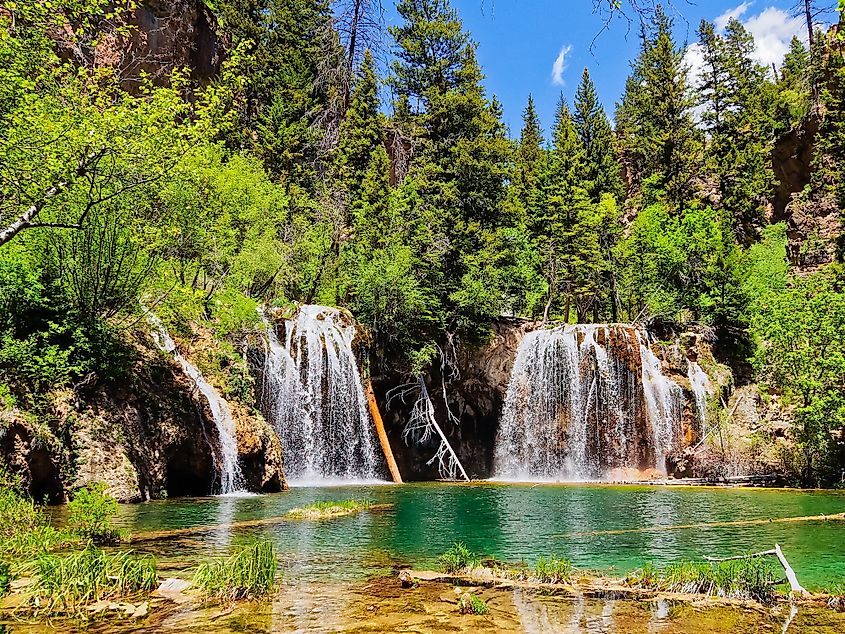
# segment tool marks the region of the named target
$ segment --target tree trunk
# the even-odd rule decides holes
[[[400,474],[398,466],[395,460],[376,400],[372,385],[372,381],[368,380],[366,386],[366,395],[369,407],[385,457],[387,465],[394,483],[401,484],[403,481]]]

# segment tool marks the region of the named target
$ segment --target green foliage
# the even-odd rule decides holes
[[[450,574],[461,573],[480,565],[480,558],[477,554],[470,551],[464,543],[460,542],[456,542],[453,546],[439,557],[439,562],[443,571]]]
[[[263,540],[241,548],[225,559],[201,563],[194,576],[194,584],[207,598],[223,602],[229,602],[245,599],[257,599],[270,595],[275,585],[277,576],[277,562],[275,549],[271,541]]]
[[[371,502],[364,500],[346,500],[342,501],[320,501],[309,504],[302,507],[291,509],[286,515],[289,517],[300,519],[318,519],[351,514],[366,510],[372,506]]]
[[[118,542],[128,539],[128,534],[124,531],[113,526],[112,520],[119,510],[117,502],[107,492],[107,486],[103,483],[96,483],[76,490],[73,498],[68,504],[68,513],[67,528],[73,533],[98,544],[105,544]]]
[[[695,127],[692,112],[695,101],[688,82],[683,49],[676,44],[672,36],[673,21],[658,4],[651,23],[644,27],[641,36],[641,52],[633,63],[622,100],[615,117],[623,157],[629,167],[635,193],[641,193],[646,204],[664,200],[673,211],[681,209],[693,196],[693,181],[700,158],[700,133]]]
[[[458,600],[459,612],[462,614],[481,615],[485,615],[489,614],[490,609],[485,601],[473,593],[466,593]]]
[[[573,571],[573,567],[571,561],[553,556],[548,558],[542,557],[538,559],[533,574],[533,578],[540,583],[562,583],[570,581]]]
[[[721,206],[732,211],[736,232],[749,244],[762,223],[763,208],[772,194],[775,181],[769,156],[773,143],[774,123],[771,117],[771,91],[763,89],[768,85],[767,69],[753,61],[754,39],[737,19],[732,19],[727,24],[724,35],[717,34],[713,25],[703,20],[699,29],[700,45],[705,64],[700,90],[700,99],[702,123],[708,134],[705,155],[705,163],[718,179]]]
[[[689,594],[702,594],[727,598],[752,600],[767,604],[772,603],[776,596],[774,587],[779,577],[773,566],[763,557],[749,557],[735,560],[718,562],[698,562],[688,561],[673,563],[659,570],[650,564],[630,574],[626,581],[630,586]]]
[[[29,596],[32,611],[39,613],[82,613],[89,604],[106,599],[114,600],[129,597],[137,593],[149,593],[157,587],[157,570],[155,560],[149,556],[136,556],[132,551],[109,554],[90,545],[82,551],[62,555],[50,554],[42,555],[22,569],[21,574],[31,576],[34,582],[26,591]]]
[[[801,451],[803,467],[801,477],[805,484],[813,485],[838,479],[839,474],[836,462],[836,434],[845,427],[845,393],[842,389],[841,378],[845,372],[845,294],[842,284],[842,272],[835,266],[806,278],[793,278],[789,286],[780,292],[773,292],[761,303],[759,311],[752,323],[752,330],[760,342],[754,361],[762,379],[781,390],[795,408],[794,436]]]

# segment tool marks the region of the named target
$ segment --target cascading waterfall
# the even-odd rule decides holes
[[[266,322],[269,347],[263,372],[263,410],[275,428],[284,447],[287,476],[293,481],[366,480],[380,479],[380,463],[377,451],[377,443],[352,345],[356,326],[337,309],[320,306],[305,305],[300,307],[295,318],[285,321],[285,343],[280,343],[273,324]]]
[[[238,453],[234,422],[227,401],[204,378],[198,368],[191,363],[181,354],[161,321],[154,314],[147,312],[147,319],[156,330],[151,334],[161,350],[172,355],[207,401],[216,428],[219,445],[219,455],[215,456],[215,465],[219,482],[219,491],[223,496],[245,491],[244,480],[238,459]]]
[[[508,386],[494,457],[494,478],[532,480],[593,479],[605,477],[612,469],[653,467],[665,470],[665,455],[673,449],[680,432],[683,393],[680,387],[662,374],[659,360],[650,348],[647,334],[623,325],[567,325],[528,333],[520,344]]]
[[[700,431],[704,431],[707,421],[707,415],[708,399],[709,395],[713,393],[713,387],[708,376],[700,366],[694,361],[689,361],[688,366],[688,377],[695,400]]]

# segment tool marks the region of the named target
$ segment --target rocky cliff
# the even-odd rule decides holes
[[[53,411],[39,421],[14,411],[3,413],[0,423],[0,454],[36,498],[60,502],[74,489],[96,481],[104,481],[118,501],[131,502],[173,496],[198,496],[211,494],[214,481],[216,436],[207,402],[174,361],[154,347],[147,334],[139,331],[133,337],[135,360],[125,379],[118,383],[99,382],[92,378],[74,387],[52,395]],[[286,487],[280,444],[274,432],[261,417],[242,405],[230,402],[236,425],[240,461],[249,490],[260,492],[279,491]]]

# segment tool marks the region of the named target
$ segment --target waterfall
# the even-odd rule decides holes
[[[702,432],[705,429],[707,421],[707,408],[709,395],[713,393],[713,388],[708,376],[700,366],[694,361],[689,361],[688,366],[688,377],[694,397],[699,424]]]
[[[673,449],[680,432],[682,393],[681,388],[662,374],[659,360],[650,347],[647,335],[633,328],[620,325],[566,325],[528,333],[520,343],[508,386],[494,454],[494,478],[533,480],[597,479],[604,477],[613,469],[657,467],[665,470],[665,455]]]
[[[153,339],[161,350],[172,355],[207,401],[217,431],[219,455],[215,456],[215,465],[220,484],[219,491],[223,496],[243,491],[245,486],[244,480],[238,460],[238,452],[235,434],[235,424],[226,400],[205,380],[198,368],[189,361],[181,354],[161,321],[153,313],[147,312],[147,319],[156,330],[152,333]]]
[[[321,306],[305,305],[300,307],[295,318],[285,321],[285,344],[279,341],[275,326],[265,319],[269,348],[263,372],[262,407],[267,418],[274,425],[284,448],[286,469],[289,479],[303,481],[348,480],[372,480],[380,478],[380,463],[377,452],[377,443],[352,345],[355,334],[355,325],[340,310]]]

